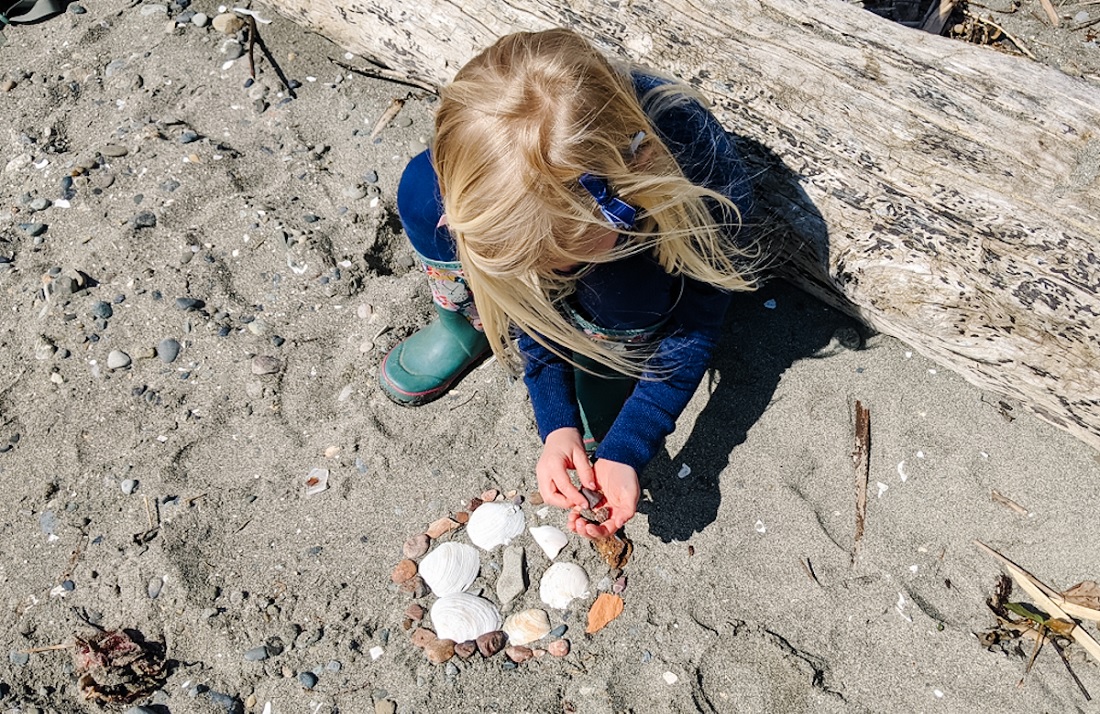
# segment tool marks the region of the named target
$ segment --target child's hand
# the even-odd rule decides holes
[[[640,487],[636,472],[633,468],[625,464],[604,459],[596,460],[593,471],[594,476],[591,482],[582,477],[581,482],[582,486],[602,493],[606,501],[605,506],[608,511],[608,519],[602,524],[594,524],[586,520],[575,511],[568,515],[569,527],[577,533],[593,539],[605,538],[615,533],[635,515],[640,493]]]
[[[569,477],[568,470],[575,470],[582,484],[593,483],[593,470],[585,451],[582,436],[576,428],[560,428],[547,435],[542,454],[536,467],[536,473],[540,493],[546,503],[560,508],[585,507],[588,503]]]

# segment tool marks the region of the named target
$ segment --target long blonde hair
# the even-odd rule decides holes
[[[654,129],[633,88],[628,68],[615,67],[584,38],[567,29],[506,35],[461,68],[452,83],[442,89],[432,153],[449,225],[493,353],[510,367],[519,365],[519,355],[510,337],[513,324],[572,363],[574,351],[622,373],[637,376],[644,372],[642,358],[588,338],[563,314],[561,303],[573,292],[577,275],[563,274],[563,266],[612,261],[650,249],[664,270],[732,290],[753,290],[753,282],[734,263],[745,255],[733,247],[728,233],[740,227],[740,212],[727,197],[689,182]],[[593,230],[611,228],[577,179],[587,172],[607,179],[618,197],[638,209],[638,221],[625,242],[602,254],[593,252]],[[648,106],[694,94],[682,85],[663,85]],[[717,222],[706,203],[723,208],[724,219]],[[641,146],[630,152],[631,139],[644,130]]]

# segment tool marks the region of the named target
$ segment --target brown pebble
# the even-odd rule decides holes
[[[426,584],[421,577],[418,575],[407,580],[399,585],[399,589],[403,592],[409,593],[415,598],[420,598],[425,596],[428,592]]]
[[[520,664],[529,660],[534,656],[533,650],[525,646],[508,646],[505,650],[505,654],[509,660],[517,664]]]
[[[0,85],[0,91],[9,92],[13,90],[17,85],[15,81],[9,78],[3,81]]]
[[[499,494],[499,491],[496,489],[488,489],[480,495],[480,499],[484,502],[491,502],[495,500]]]
[[[625,590],[627,586],[627,580],[626,576],[621,576],[615,580],[612,586],[612,592],[616,594],[622,594]]]
[[[391,577],[392,582],[399,584],[407,581],[417,575],[417,564],[408,558],[399,562],[392,572]]]
[[[374,709],[375,714],[396,714],[397,710],[397,704],[395,701],[387,699],[381,699],[375,702]]]
[[[483,500],[475,497],[476,498],[471,498],[467,508],[468,512],[472,513],[479,507],[483,504]]]
[[[443,664],[452,658],[455,653],[455,641],[447,639],[437,639],[424,646],[425,653],[430,662],[436,664]]]
[[[552,642],[547,646],[547,650],[552,656],[559,657],[564,657],[570,653],[570,642],[566,639],[560,639]]]
[[[418,621],[423,619],[425,612],[424,608],[417,603],[410,603],[405,611],[405,615],[410,619]]]
[[[432,539],[437,539],[444,534],[459,527],[459,524],[451,518],[445,517],[433,522],[426,530],[426,534]]]
[[[547,653],[547,650],[539,648],[536,648],[532,650],[534,658],[537,659],[544,657]]]
[[[469,513],[465,511],[458,511],[454,516],[454,520],[458,523],[463,525],[467,523],[470,517]]]
[[[534,506],[538,506],[544,504],[544,500],[541,494],[537,491],[532,491],[528,496],[528,501],[530,505]]]
[[[425,532],[408,537],[403,546],[403,552],[406,558],[415,559],[425,554],[429,550],[431,539]]]
[[[434,632],[425,628],[418,628],[412,632],[410,639],[413,645],[417,647],[424,648],[429,644],[437,640],[437,638]]]
[[[405,631],[409,631],[413,627],[414,621],[410,618],[406,617],[402,623],[402,627]]]
[[[497,630],[479,636],[476,640],[477,647],[483,657],[487,658],[491,657],[504,648],[507,636],[503,631]]]
[[[463,659],[467,659],[478,651],[477,644],[473,639],[462,643],[457,643],[454,648],[457,655]]]

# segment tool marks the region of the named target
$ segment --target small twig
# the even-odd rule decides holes
[[[999,31],[1021,51],[1032,60],[1038,61],[1036,56],[1031,52],[1023,42],[1008,32],[1004,28],[987,18],[982,18],[968,11],[964,11],[967,16],[975,20],[986,24]]]
[[[1035,638],[1035,644],[1026,666],[1024,673],[1016,687],[1021,687],[1024,683],[1027,676],[1030,672],[1041,648],[1046,639],[1045,633],[1047,628],[1040,624],[1036,631]]]
[[[1049,640],[1072,678],[1081,692],[1086,701],[1091,701],[1091,697],[1088,691],[1085,687],[1072,668],[1061,647],[1053,637]]]
[[[806,558],[799,558],[799,562],[807,576],[816,584],[821,588],[821,584],[814,571],[811,563],[808,557]]]
[[[991,490],[991,500],[1010,509],[1020,515],[1027,516],[1031,513],[1025,508],[1013,500],[1001,494],[995,490]]]
[[[254,81],[256,77],[254,53],[255,42],[258,33],[257,24],[255,18],[252,14],[248,14],[249,35],[248,53],[250,76]]]
[[[851,457],[853,462],[856,494],[856,520],[854,538],[850,564],[854,564],[858,554],[864,532],[866,516],[868,481],[869,482],[870,419],[869,412],[858,399],[855,404],[855,443]]]
[[[385,128],[397,115],[403,107],[407,98],[394,98],[375,123],[368,139],[373,142]]]
[[[206,497],[207,493],[205,492],[198,495],[188,499],[187,503],[188,507],[192,506],[195,502]]]
[[[369,78],[387,81],[423,90],[433,94],[438,94],[438,89],[435,85],[400,74],[392,70],[381,68],[358,68],[337,60],[330,58],[330,62],[349,71]]]
[[[152,530],[154,526],[153,521],[152,514],[150,510],[149,503],[148,495],[144,495],[144,505],[146,513],[149,530]]]
[[[1050,0],[1040,0],[1040,3],[1050,22],[1055,27],[1060,27],[1060,20],[1056,10]]]
[[[477,396],[479,390],[475,389],[470,396],[464,400],[458,403],[451,406],[450,409],[452,411],[463,406],[473,400],[473,398]]]
[[[74,645],[66,643],[55,645],[31,648],[29,649],[21,650],[22,653],[27,654],[34,654],[52,651],[56,651],[66,649],[70,649]]]

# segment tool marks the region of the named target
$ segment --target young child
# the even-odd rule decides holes
[[[384,358],[381,387],[397,402],[414,406],[439,396],[489,349],[506,365],[522,366],[544,448],[536,470],[540,492],[547,504],[572,509],[569,526],[592,539],[614,533],[635,514],[639,493],[638,473],[656,453],[699,384],[718,336],[731,291],[750,290],[751,247],[740,229],[752,203],[750,183],[730,138],[690,88],[635,68],[615,66],[575,32],[561,29],[505,36],[460,69],[453,82],[442,90],[433,147],[409,162],[398,189],[398,208],[405,230],[425,265],[439,318],[398,345]],[[592,524],[578,515],[588,503],[569,477],[573,469],[584,487],[603,494],[609,517],[603,524]]]

